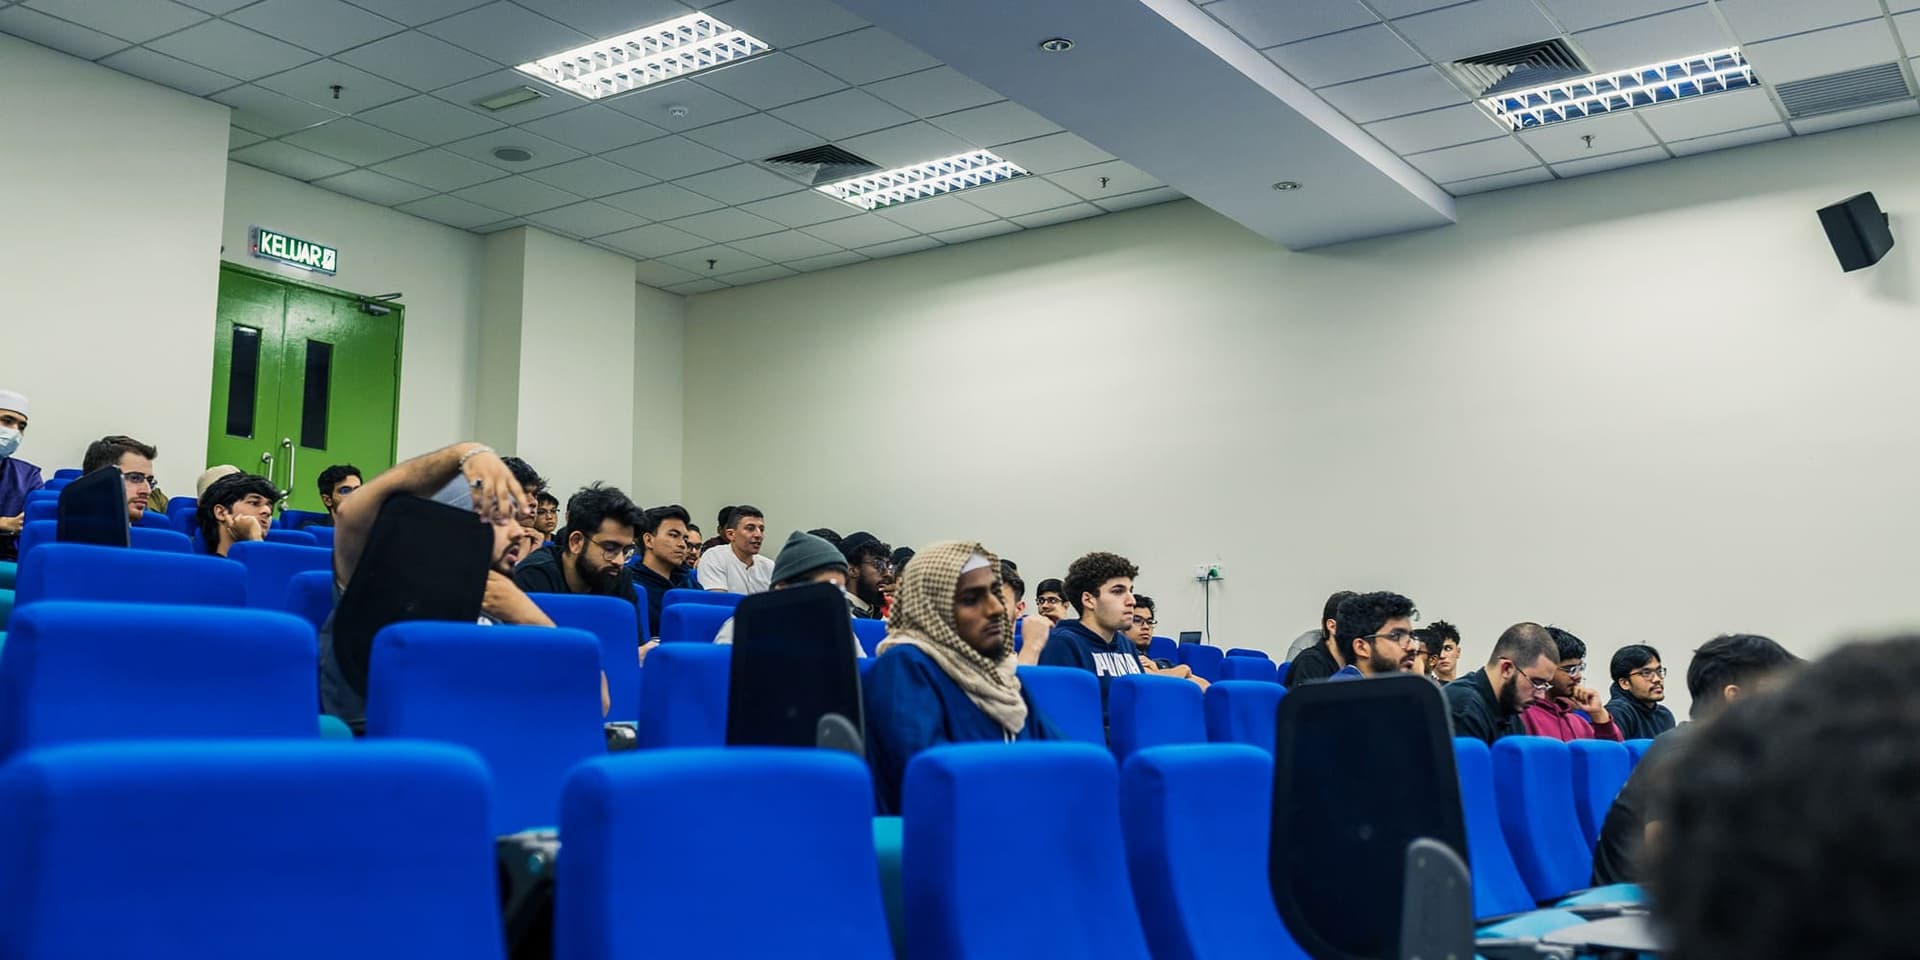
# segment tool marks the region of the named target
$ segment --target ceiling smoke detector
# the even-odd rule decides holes
[[[495,158],[504,162],[521,163],[531,160],[533,156],[532,152],[522,147],[504,146],[493,149],[491,155]]]
[[[1296,191],[1302,188],[1301,182],[1290,180],[1284,180],[1272,184],[1272,189],[1279,191]]]
[[[1054,37],[1041,41],[1038,45],[1042,51],[1053,53],[1065,52],[1071,50],[1074,46],[1074,41],[1064,37]]]

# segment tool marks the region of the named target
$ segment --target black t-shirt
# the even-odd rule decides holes
[[[1608,810],[1595,851],[1592,884],[1596,886],[1640,882],[1641,876],[1640,851],[1644,841],[1646,823],[1660,818],[1666,789],[1679,768],[1674,759],[1694,724],[1684,724],[1656,737]]]
[[[1287,678],[1287,686],[1294,687],[1307,683],[1325,680],[1339,670],[1341,666],[1322,642],[1314,645],[1299,653],[1291,663]]]
[[[646,590],[646,605],[648,620],[648,632],[654,637],[659,637],[664,595],[668,590],[685,588],[698,589],[693,578],[687,575],[684,568],[675,569],[675,579],[664,578],[641,562],[627,567],[632,584]]]
[[[562,548],[556,544],[537,549],[515,567],[512,577],[517,586],[528,593],[572,593],[566,581],[562,558]],[[638,604],[638,597],[632,580],[624,573],[615,580],[612,589],[606,594]]]

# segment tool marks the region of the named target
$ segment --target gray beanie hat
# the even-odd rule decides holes
[[[846,573],[847,563],[841,552],[825,539],[802,531],[795,531],[788,538],[777,557],[770,582],[778,584],[796,579],[830,566]]]

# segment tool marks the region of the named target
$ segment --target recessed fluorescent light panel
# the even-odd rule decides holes
[[[610,97],[737,62],[771,51],[770,45],[709,15],[694,13],[518,65],[515,69],[593,101]]]
[[[1512,129],[1519,130],[1606,113],[1756,86],[1754,71],[1738,48],[1730,48],[1666,62],[1605,73],[1500,94],[1480,100],[1481,104]]]
[[[819,186],[814,189],[865,211],[1028,176],[1029,171],[988,151],[980,150]]]

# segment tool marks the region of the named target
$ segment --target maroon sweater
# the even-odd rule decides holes
[[[1532,702],[1522,710],[1521,719],[1527,735],[1550,737],[1565,742],[1580,739],[1596,739],[1620,742],[1624,739],[1617,726],[1610,721],[1595,725],[1577,711],[1571,700],[1549,697]]]

